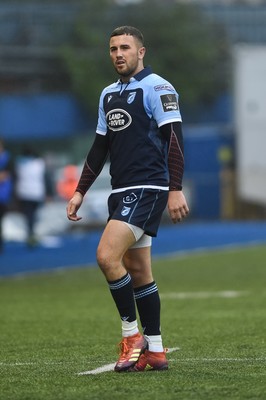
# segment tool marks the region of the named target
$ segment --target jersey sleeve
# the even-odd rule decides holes
[[[105,113],[103,103],[104,98],[105,94],[105,90],[103,90],[102,94],[101,94],[99,102],[98,115],[98,121],[96,129],[96,133],[102,135],[106,135],[107,131],[107,126]]]
[[[168,143],[168,166],[170,179],[169,186],[170,191],[182,190],[182,182],[184,171],[184,166],[183,143],[183,139],[181,123],[170,123],[172,124],[163,125],[160,130],[167,131]],[[170,138],[169,135],[169,130],[170,132]]]
[[[107,137],[102,135],[97,134],[91,148],[84,163],[83,169],[77,186],[76,191],[80,193],[84,196],[95,180],[100,173],[107,158],[108,154],[108,142]]]
[[[160,127],[168,123],[178,122],[182,122],[182,118],[180,112],[178,99],[180,99],[176,91],[172,85],[168,82],[162,79],[156,79],[149,87],[149,107],[152,117],[156,120],[158,127]]]

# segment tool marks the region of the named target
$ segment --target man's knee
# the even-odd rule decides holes
[[[97,262],[102,271],[106,274],[107,273],[114,270],[121,265],[121,257],[117,253],[115,250],[108,246],[103,246],[100,244],[97,249],[96,256]]]
[[[107,253],[106,249],[104,249],[100,244],[97,249],[96,256],[97,262],[99,266],[103,271],[109,268],[110,268],[111,260],[110,254]]]

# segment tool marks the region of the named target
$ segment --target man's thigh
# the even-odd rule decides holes
[[[107,224],[104,230],[99,243],[98,249],[98,253],[101,253],[110,258],[110,260],[122,260],[123,256],[128,249],[134,244],[136,240],[134,235],[132,231],[124,222],[117,220],[110,220]]]

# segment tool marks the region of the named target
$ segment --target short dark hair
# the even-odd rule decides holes
[[[118,36],[123,35],[130,35],[135,37],[140,42],[143,47],[144,45],[144,38],[142,32],[136,28],[131,26],[121,26],[114,29],[115,30],[111,33],[110,37]]]

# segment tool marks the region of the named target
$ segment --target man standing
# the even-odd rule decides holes
[[[120,344],[121,352],[114,371],[142,371],[146,369],[161,370],[169,369],[162,342],[160,323],[160,301],[158,289],[152,275],[151,258],[152,237],[156,236],[163,211],[167,204],[171,219],[175,223],[182,220],[189,211],[182,189],[182,180],[184,167],[181,119],[178,103],[178,96],[172,85],[161,77],[153,73],[150,67],[144,67],[145,46],[142,33],[134,27],[124,26],[115,29],[110,36],[110,58],[119,76],[119,80],[104,89],[100,97],[98,122],[95,139],[86,159],[77,188],[67,207],[67,215],[70,220],[77,221],[81,218],[76,214],[81,205],[85,194],[100,172],[109,154],[110,160],[110,170],[112,191],[108,200],[109,218],[101,238],[97,251],[97,261],[107,281],[122,322],[122,340]],[[143,335],[139,331],[137,323],[136,306],[140,317]]]
[[[11,201],[12,197],[12,188],[13,184],[12,179],[12,169],[11,158],[9,152],[5,149],[4,142],[0,137],[0,254],[3,250],[3,218],[7,211]]]
[[[25,218],[27,233],[27,244],[30,248],[35,247],[38,243],[36,232],[37,213],[39,209],[45,202],[47,193],[46,192],[47,185],[46,172],[46,167],[44,159],[40,156],[30,147],[25,147],[15,163],[16,182],[15,187],[16,196],[19,203],[19,208]]]

